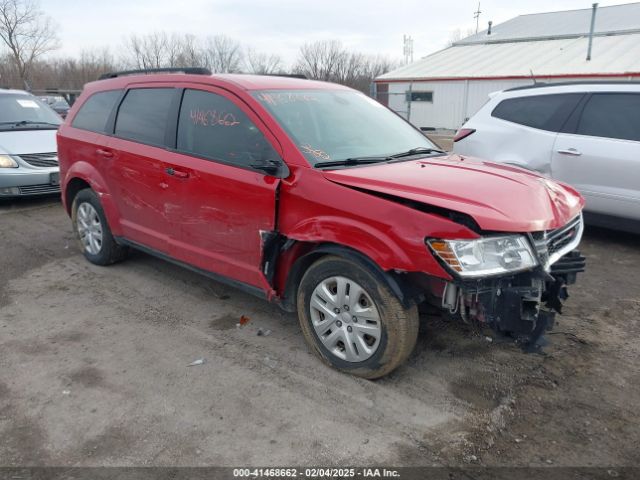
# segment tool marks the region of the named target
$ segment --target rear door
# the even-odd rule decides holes
[[[228,92],[214,87],[195,86],[184,90],[177,126],[176,150],[169,167],[180,173],[181,186],[178,191],[180,214],[176,217],[179,224],[179,238],[172,244],[172,256],[203,269],[267,290],[268,284],[261,270],[263,234],[274,230],[276,219],[276,195],[279,179],[251,166],[270,161],[281,162],[281,147],[263,123],[248,106]]]
[[[586,199],[586,210],[591,212],[628,218],[640,219],[640,93],[621,92],[619,93],[595,93],[590,96],[581,111],[576,113],[577,117],[571,133],[560,133],[554,145],[552,164],[552,176],[557,179],[569,183],[578,189]]]
[[[164,161],[168,154],[166,147],[166,137],[171,111],[179,94],[179,89],[168,87],[153,88],[132,88],[128,90],[119,107],[115,121],[114,135],[102,150],[103,162],[107,180],[120,214],[123,235],[128,239],[157,251],[165,253],[169,253],[169,238],[172,233],[171,215],[175,210],[171,187],[175,181],[173,177],[167,173],[167,166]]]

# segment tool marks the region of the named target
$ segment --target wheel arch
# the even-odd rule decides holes
[[[78,193],[82,190],[87,188],[91,188],[91,186],[85,179],[78,177],[74,177],[67,182],[66,187],[64,191],[64,202],[65,208],[68,214],[71,214],[71,210],[73,202]]]
[[[68,214],[71,215],[73,201],[78,192],[85,188],[90,188],[95,192],[99,199],[103,208],[107,220],[114,235],[121,235],[120,218],[119,213],[105,182],[104,178],[96,168],[86,161],[78,161],[72,165],[71,169],[66,172],[63,186],[62,197],[64,206]]]
[[[292,258],[283,261],[284,265],[289,264],[288,273],[281,281],[280,288],[280,303],[283,309],[290,312],[296,312],[296,298],[301,279],[310,266],[321,258],[329,255],[333,255],[353,261],[370,270],[374,276],[388,287],[404,306],[408,307],[416,303],[420,294],[402,274],[394,271],[385,271],[371,258],[361,252],[345,245],[329,242],[318,243],[302,242],[294,242],[291,249]]]

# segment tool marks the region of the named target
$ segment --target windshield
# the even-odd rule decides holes
[[[52,128],[57,128],[62,122],[61,118],[47,105],[37,98],[26,94],[22,95],[18,94],[0,94],[0,130]]]
[[[359,92],[340,90],[272,90],[255,92],[254,97],[263,104],[294,140],[311,165],[320,165],[324,163],[361,157],[388,156],[416,148],[437,148],[421,133],[378,102]]]

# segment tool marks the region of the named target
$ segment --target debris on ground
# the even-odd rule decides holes
[[[205,359],[201,358],[202,359],[198,359],[187,365],[188,367],[195,366],[203,365],[205,363]]]
[[[240,328],[244,326],[248,323],[249,323],[250,319],[248,316],[242,315],[238,324],[235,325],[237,326],[235,327]]]
[[[258,336],[269,336],[272,332],[272,331],[268,329],[266,330],[261,329],[263,328],[258,328],[257,335]]]
[[[277,367],[278,365],[278,361],[267,356],[264,359],[264,364],[265,364],[272,369]]]

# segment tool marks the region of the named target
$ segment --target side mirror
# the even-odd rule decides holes
[[[286,178],[289,174],[289,170],[287,166],[277,153],[265,141],[258,158],[250,164],[251,168],[261,171],[267,175],[282,178]]]
[[[261,171],[268,175],[275,176],[280,176],[279,174],[283,167],[283,163],[279,161],[275,160],[263,160],[249,165],[253,168]]]

